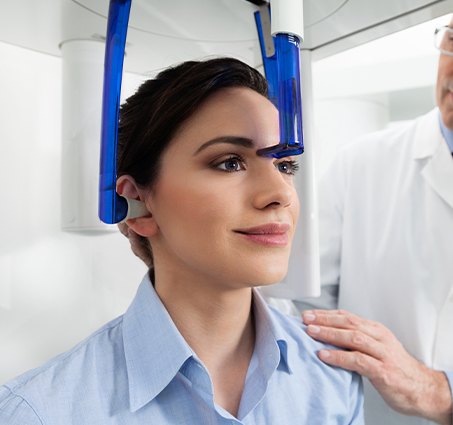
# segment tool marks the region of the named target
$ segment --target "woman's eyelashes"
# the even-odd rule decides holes
[[[211,165],[212,168],[225,172],[230,173],[247,170],[246,162],[241,156],[237,155],[231,155],[226,158],[221,159],[213,162]],[[297,161],[290,159],[283,159],[285,160],[280,160],[274,163],[274,166],[282,173],[288,175],[293,175],[299,170],[299,165]]]
[[[245,162],[241,157],[232,155],[225,159],[220,160],[213,163],[212,166],[214,168],[225,172],[229,172],[229,173],[238,171],[245,170]]]
[[[296,173],[299,169],[299,164],[297,160],[288,159],[286,160],[279,161],[275,163],[276,168],[281,172],[285,174],[291,175],[295,175]]]

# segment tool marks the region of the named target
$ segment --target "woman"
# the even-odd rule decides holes
[[[306,335],[299,321],[284,316],[266,306],[255,287],[279,282],[285,275],[300,205],[292,180],[298,166],[295,158],[274,159],[257,155],[258,150],[279,142],[278,113],[266,97],[266,81],[257,71],[234,59],[215,59],[203,62],[188,62],[160,73],[156,79],[145,82],[121,109],[117,193],[144,202],[150,214],[128,221],[128,226],[148,243],[154,264],[140,286],[136,298],[125,315],[111,322],[69,352],[3,386],[0,391],[0,424],[187,424],[362,424],[362,397],[359,377],[348,372],[330,368],[319,361],[316,352],[324,347]]]

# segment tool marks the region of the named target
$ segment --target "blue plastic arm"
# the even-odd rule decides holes
[[[276,145],[257,151],[258,155],[278,158],[302,154],[304,152],[300,76],[300,63],[299,50],[300,40],[294,35],[280,33],[273,37],[275,53],[270,57],[266,54],[265,41],[265,36],[261,20],[260,11],[256,11],[255,17],[265,72],[269,87],[269,98],[278,107],[280,130],[280,143]]]
[[[110,0],[109,9],[104,68],[104,77],[101,135],[100,173],[99,188],[99,217],[104,223],[111,224],[118,223],[126,217],[128,208],[126,199],[116,194],[116,174],[118,126],[123,63],[131,0]]]

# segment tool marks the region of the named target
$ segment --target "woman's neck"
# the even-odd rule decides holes
[[[191,347],[204,363],[211,357],[220,358],[230,354],[239,354],[251,340],[254,346],[254,326],[252,318],[252,292],[250,288],[223,290],[213,289],[213,285],[200,284],[187,281],[169,283],[158,280],[155,285],[155,289],[178,329]]]
[[[157,276],[155,287],[158,294],[175,324],[187,342],[208,369],[214,386],[214,397],[216,402],[236,416],[242,392],[245,378],[253,351],[255,342],[255,332],[252,311],[252,288],[228,289],[219,289],[219,285],[214,282],[204,282],[187,280],[181,281],[168,281]]]

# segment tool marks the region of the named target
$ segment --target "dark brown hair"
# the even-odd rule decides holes
[[[258,71],[237,59],[229,58],[219,58],[203,61],[188,61],[160,72],[155,79],[148,80],[141,85],[136,93],[127,99],[125,103],[121,106],[119,126],[117,175],[131,175],[140,186],[152,186],[158,174],[161,155],[182,123],[192,115],[208,97],[223,88],[234,87],[242,87],[249,88],[267,97],[267,83],[265,79]]]

